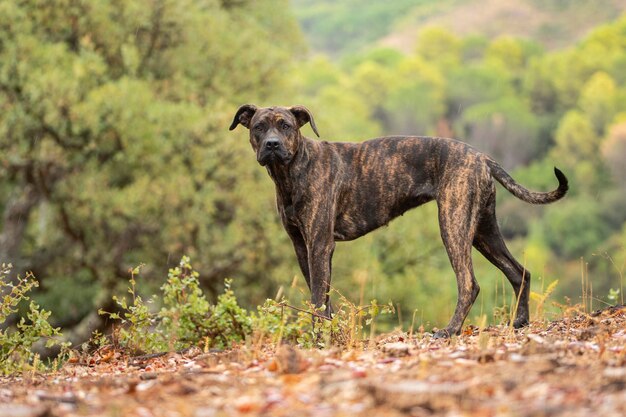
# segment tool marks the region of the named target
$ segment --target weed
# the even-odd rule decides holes
[[[506,303],[501,306],[497,307],[497,306],[493,308],[493,319],[496,324],[508,324],[510,321],[511,314],[509,306]]]
[[[609,300],[615,303],[619,302],[618,301],[618,295],[619,297],[619,301],[623,306],[624,302],[624,272],[626,265],[626,258],[624,258],[624,261],[621,266],[617,264],[611,256],[607,253],[605,253],[604,256],[611,264],[615,270],[619,277],[620,284],[620,288],[613,290],[611,287],[609,295]],[[611,298],[612,294],[615,297]]]
[[[609,293],[607,297],[609,301],[614,302],[612,303],[617,303],[620,298],[620,289],[615,289],[611,288],[610,290],[609,288]],[[624,299],[622,298],[621,298],[622,300]]]
[[[536,303],[535,315],[535,319],[544,318],[545,316],[544,312],[545,304],[548,299],[552,294],[556,288],[558,284],[558,280],[555,280],[549,284],[545,290],[542,289],[541,293],[530,291],[530,299]]]

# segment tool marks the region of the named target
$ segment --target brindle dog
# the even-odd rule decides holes
[[[568,181],[561,171],[553,169],[560,184],[556,190],[549,192],[531,192],[515,182],[503,168],[491,158],[466,144],[455,140],[431,137],[400,136],[379,138],[360,143],[343,143],[311,140],[303,136],[299,129],[308,122],[319,137],[311,112],[303,106],[258,108],[247,103],[239,108],[229,130],[241,124],[250,130],[250,141],[259,163],[266,168],[276,187],[277,206],[283,224],[293,243],[300,267],[312,294],[312,303],[318,307],[325,305],[325,315],[330,316],[332,312],[329,296],[331,276],[331,261],[336,241],[350,241],[382,226],[408,210],[433,200],[437,201],[441,236],[457,279],[458,299],[454,315],[446,328],[437,332],[434,337],[447,337],[460,332],[463,323],[479,292],[479,286],[474,276],[471,255],[472,245],[507,276],[519,300],[514,325],[518,328],[528,325],[530,275],[510,253],[498,228],[495,210],[495,179],[520,200],[535,204],[547,204],[563,198],[568,189]]]

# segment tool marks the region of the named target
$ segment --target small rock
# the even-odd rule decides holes
[[[388,343],[382,346],[382,351],[390,356],[397,357],[401,357],[410,355],[410,350],[411,346],[409,344],[402,342],[394,342],[392,343]]]
[[[349,362],[354,361],[355,361],[358,359],[358,355],[356,351],[354,350],[348,350],[341,355],[341,360]]]
[[[213,417],[217,416],[217,411],[215,408],[207,407],[202,407],[195,410],[194,417]]]
[[[417,380],[406,380],[393,383],[383,384],[378,383],[365,385],[364,388],[369,391],[374,398],[375,402],[380,405],[384,404],[400,410],[407,410],[417,407],[424,407],[435,410],[444,410],[450,408],[453,404],[457,404],[462,397],[467,394],[469,388],[469,384],[459,383],[439,383],[435,384]]]
[[[297,374],[303,372],[307,368],[309,364],[303,356],[300,351],[289,345],[282,345],[278,350],[274,359],[276,363],[277,370],[281,373],[286,374]]]
[[[545,339],[542,337],[536,334],[531,334],[533,333],[529,334],[528,333],[527,337],[529,340],[534,342],[538,344],[543,344],[545,343]]]
[[[607,367],[603,372],[603,376],[609,379],[614,380],[621,380],[626,381],[626,367]]]
[[[47,416],[49,412],[48,408],[39,406],[29,406],[17,404],[0,404],[0,416],[5,417],[42,417]]]

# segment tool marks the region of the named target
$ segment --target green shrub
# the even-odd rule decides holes
[[[165,346],[163,340],[162,334],[154,329],[156,322],[156,317],[150,310],[149,305],[155,301],[153,296],[146,303],[137,292],[135,276],[139,274],[141,266],[134,268],[131,272],[130,285],[127,291],[132,296],[132,302],[128,302],[125,297],[121,297],[114,296],[113,299],[120,309],[120,313],[113,312],[109,312],[99,309],[99,314],[104,315],[113,320],[119,320],[122,325],[118,327],[114,327],[113,336],[113,342],[118,343],[131,352],[137,354],[152,351],[162,350]],[[99,339],[99,341],[93,340],[98,344],[106,343],[106,338],[101,338],[99,332],[94,339]]]
[[[15,327],[0,330],[0,374],[6,374],[29,369],[39,370],[44,368],[37,355],[31,351],[33,345],[41,340],[46,339],[46,347],[51,347],[60,342],[55,338],[61,336],[58,328],[52,327],[48,321],[51,312],[41,309],[35,302],[30,301],[26,310]],[[0,269],[0,293],[5,294],[0,301],[0,324],[5,323],[9,316],[18,313],[21,304],[29,300],[28,293],[39,285],[37,281],[31,273],[27,273],[24,279],[18,276],[15,282],[6,279],[11,271],[11,265],[1,264]]]
[[[188,257],[183,257],[176,268],[170,269],[167,280],[161,288],[162,297],[153,296],[146,302],[137,294],[135,277],[140,271],[139,266],[131,272],[130,286],[128,290],[132,297],[132,303],[124,298],[113,297],[122,312],[116,313],[103,311],[99,312],[118,322],[122,325],[113,329],[112,341],[133,354],[167,350],[178,350],[195,345],[202,345],[206,347],[226,347],[232,343],[243,341],[251,331],[251,319],[247,311],[239,306],[233,292],[230,288],[230,281],[226,280],[226,289],[218,298],[217,302],[214,306],[208,302],[199,284],[198,273],[192,267]],[[158,312],[151,312],[148,305],[159,301],[162,305]]]
[[[322,318],[318,311],[306,303],[302,308],[290,306],[286,300],[277,301],[268,300],[254,312],[250,312],[240,306],[231,285],[231,280],[225,280],[225,289],[214,304],[209,303],[199,285],[198,274],[191,265],[188,257],[184,257],[176,268],[170,269],[166,283],[161,287],[162,297],[153,296],[146,303],[137,293],[135,277],[141,268],[135,268],[131,273],[129,292],[132,297],[132,303],[123,298],[114,297],[121,313],[99,312],[119,322],[112,334],[112,341],[132,354],[169,350],[179,350],[192,346],[199,346],[203,348],[226,348],[245,341],[268,342],[278,344],[283,342],[296,343],[304,347],[328,347],[332,345],[349,346],[355,345],[364,335],[365,326],[370,325],[377,315],[394,311],[391,305],[379,306],[375,300],[365,307],[358,307],[350,303],[343,297],[332,319]],[[105,344],[110,341],[99,334],[92,340],[97,345]],[[163,303],[157,312],[150,312],[149,303]]]
[[[226,347],[235,342],[242,342],[251,331],[252,327],[251,318],[247,311],[240,306],[231,288],[232,280],[225,280],[225,291],[219,296],[215,305],[210,304],[206,299],[199,284],[197,272],[193,270],[188,257],[183,257],[179,266],[169,271],[167,282],[161,288],[163,295],[163,307],[158,314],[162,333],[173,340],[175,349],[180,349],[202,342],[207,347]]]

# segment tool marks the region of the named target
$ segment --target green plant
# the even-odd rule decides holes
[[[209,304],[199,286],[198,273],[193,270],[188,257],[183,257],[178,266],[169,270],[167,282],[160,288],[163,294],[163,305],[158,315],[161,320],[159,324],[168,339],[168,347],[173,348],[179,348],[186,343],[197,341],[199,329],[206,327],[205,316],[209,310]]]
[[[305,348],[327,348],[332,346],[349,347],[356,347],[365,337],[364,331],[366,325],[373,329],[374,319],[382,314],[389,314],[395,311],[392,304],[379,305],[376,300],[372,300],[367,306],[356,306],[340,294],[340,301],[331,319],[321,315],[325,307],[316,310],[310,303],[305,302],[303,308],[291,306],[284,298],[280,301],[267,299],[263,306],[258,307],[256,312],[253,316],[254,328],[256,332],[257,339],[266,339],[275,344],[279,344],[284,341],[292,343],[296,343]]]
[[[51,312],[41,309],[35,302],[30,301],[26,310],[15,327],[6,329],[0,331],[0,373],[9,374],[17,371],[30,369],[37,370],[45,369],[37,354],[32,352],[33,345],[41,340],[46,339],[45,347],[51,347],[57,344],[65,345],[60,343],[56,338],[61,336],[59,329],[52,327],[48,321]],[[20,304],[29,300],[29,293],[40,284],[30,272],[23,278],[18,276],[14,283],[6,280],[12,268],[11,264],[1,264],[0,269],[0,293],[6,294],[0,300],[0,324],[4,323],[10,315],[18,313],[20,309]]]
[[[495,306],[493,309],[493,319],[496,324],[509,324],[511,320],[511,313],[509,305],[508,306],[506,303],[501,306]]]
[[[140,265],[130,271],[131,275],[127,291],[132,297],[130,304],[125,297],[121,297],[113,296],[113,299],[120,309],[120,313],[114,312],[108,312],[101,309],[97,312],[102,315],[106,315],[109,319],[121,321],[122,326],[114,328],[113,337],[113,342],[122,344],[127,349],[134,353],[138,353],[148,351],[159,350],[163,347],[160,333],[152,331],[155,324],[155,317],[150,311],[148,304],[155,302],[153,296],[146,303],[137,292],[135,278],[140,272],[142,265]],[[91,338],[97,345],[101,345],[104,340],[100,337]]]
[[[369,305],[358,307],[339,294],[341,301],[331,320],[322,316],[323,307],[317,310],[306,302],[302,308],[291,306],[284,298],[280,301],[268,300],[254,312],[250,312],[240,306],[231,287],[233,281],[226,279],[224,292],[218,296],[216,303],[212,304],[206,299],[198,280],[199,274],[193,268],[188,257],[184,256],[177,267],[170,269],[167,280],[161,288],[162,297],[153,296],[146,303],[137,293],[135,276],[140,273],[140,267],[132,270],[128,291],[132,297],[132,303],[123,298],[113,297],[121,312],[99,311],[111,319],[119,321],[120,325],[114,328],[112,341],[132,354],[168,350],[178,350],[193,346],[227,348],[233,344],[251,340],[276,344],[284,342],[295,343],[307,348],[336,346],[355,347],[364,336],[365,326],[372,328],[376,317],[394,311],[392,304],[380,305],[374,299]],[[109,339],[100,334],[95,334],[91,342],[99,346],[109,343]],[[148,304],[159,302],[163,305],[158,312],[151,313]]]
[[[140,273],[140,266],[131,271],[130,286],[128,290],[132,297],[132,303],[123,298],[113,297],[120,310],[120,313],[101,311],[100,313],[120,322],[121,326],[115,328],[112,336],[113,342],[133,353],[169,350],[178,350],[194,345],[202,344],[206,347],[228,347],[231,343],[242,342],[252,331],[251,319],[247,311],[239,306],[236,297],[230,287],[232,281],[226,280],[224,293],[220,295],[214,305],[208,302],[200,286],[198,279],[199,274],[193,268],[188,257],[183,256],[178,266],[169,270],[168,278],[161,288],[162,297],[152,296],[146,303],[137,293],[135,276]],[[163,304],[158,312],[151,312],[149,306],[158,302]],[[98,345],[102,345],[104,339],[100,335],[92,341]]]
[[[161,288],[163,295],[163,307],[159,313],[161,333],[168,336],[170,344],[178,349],[203,342],[206,347],[228,347],[231,343],[243,341],[247,335],[251,333],[252,323],[248,312],[239,305],[235,295],[231,288],[232,280],[226,280],[224,293],[218,296],[216,305],[210,304],[206,299],[200,286],[198,279],[199,274],[193,270],[188,257],[183,256],[179,266],[169,271],[167,282]]]

